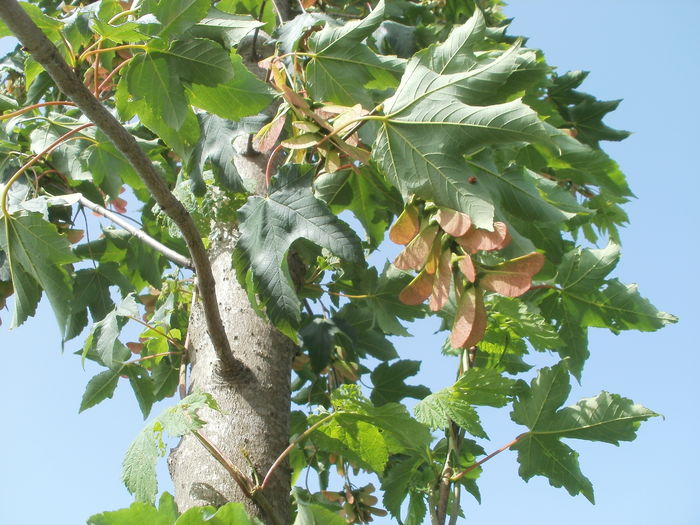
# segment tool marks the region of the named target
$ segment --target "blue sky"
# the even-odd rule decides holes
[[[518,477],[515,453],[506,452],[485,464],[481,482],[483,505],[466,499],[467,519],[459,523],[492,524],[515,522],[524,525],[615,523],[694,525],[700,522],[696,496],[700,455],[695,440],[700,430],[697,414],[699,355],[693,327],[698,320],[698,235],[692,233],[700,223],[697,198],[700,193],[700,169],[697,161],[699,116],[695,90],[700,80],[696,26],[700,13],[700,1],[682,0],[667,4],[642,0],[519,0],[505,10],[514,20],[510,33],[530,36],[529,46],[544,49],[549,62],[561,70],[580,69],[592,71],[582,88],[602,99],[625,99],[618,110],[606,120],[609,125],[635,132],[622,143],[605,143],[605,149],[621,164],[638,199],[626,207],[632,223],[623,233],[623,258],[615,273],[625,282],[639,283],[641,292],[659,308],[680,316],[680,323],[655,333],[614,335],[601,331],[591,332],[591,357],[584,371],[582,385],[574,385],[570,402],[607,390],[625,395],[665,415],[642,426],[637,440],[619,447],[585,442],[569,442],[580,454],[581,468],[595,486],[597,505],[593,506],[582,497],[573,498],[538,477],[526,484]],[[0,434],[0,505],[3,523],[10,525],[70,525],[83,523],[90,514],[129,505],[130,498],[119,479],[123,452],[144,423],[129,388],[120,387],[114,398],[79,415],[77,411],[85,384],[96,370],[82,370],[72,343],[62,355],[52,314],[43,304],[37,317],[14,331],[7,331],[8,313],[2,312],[0,397],[4,400],[3,430]],[[397,340],[398,349],[405,357],[427,359],[418,381],[438,389],[453,378],[454,363],[436,358],[443,338],[431,336],[435,325],[424,324],[419,338]],[[482,411],[483,422],[493,441],[485,447],[491,452],[509,441],[521,431],[510,422],[508,412]],[[542,365],[555,360],[542,355]]]

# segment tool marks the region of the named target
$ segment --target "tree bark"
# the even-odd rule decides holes
[[[233,249],[238,235],[234,225],[217,224],[211,236],[210,260],[215,278],[220,311],[233,355],[243,366],[242,372],[222,377],[219,373],[218,358],[208,335],[201,304],[194,305],[189,324],[189,356],[191,365],[189,389],[211,393],[222,411],[204,410],[199,414],[207,423],[200,433],[211,442],[244,474],[261,483],[269,468],[289,443],[290,395],[291,365],[296,345],[253,310],[246,293],[240,286],[231,266]],[[235,481],[194,436],[186,436],[170,454],[169,466],[174,485],[176,502],[180,511],[199,505],[220,505],[233,501],[245,503],[248,512],[268,523],[274,521],[247,497]],[[264,493],[273,510],[277,523],[289,523],[290,470],[286,461],[276,471]],[[263,191],[267,155],[237,156],[236,166],[242,177],[256,181],[259,194]],[[248,137],[242,137],[236,144],[238,151],[246,151]]]

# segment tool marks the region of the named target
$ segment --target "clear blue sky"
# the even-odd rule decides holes
[[[605,148],[621,164],[638,199],[627,207],[632,225],[623,232],[623,259],[615,273],[624,281],[639,283],[641,292],[658,307],[680,316],[680,323],[653,334],[628,333],[617,336],[594,330],[591,339],[592,356],[584,371],[582,386],[575,386],[571,402],[606,389],[629,397],[665,415],[642,426],[637,440],[617,448],[609,445],[570,442],[579,453],[582,470],[593,481],[598,505],[592,506],[582,497],[574,498],[537,477],[526,484],[517,475],[516,454],[507,452],[487,463],[480,482],[483,505],[467,500],[467,518],[460,523],[489,524],[588,525],[592,522],[646,525],[694,525],[700,523],[697,495],[700,455],[696,441],[700,428],[697,415],[699,352],[693,327],[698,321],[698,235],[692,233],[699,224],[700,167],[696,159],[699,116],[695,93],[700,80],[700,45],[696,36],[700,1],[680,0],[670,3],[635,0],[514,0],[505,12],[514,18],[511,33],[530,36],[529,46],[545,49],[549,62],[561,70],[583,69],[592,71],[583,88],[603,99],[625,98],[619,109],[607,121],[611,126],[634,131],[634,135],[622,143],[606,143]],[[43,306],[37,318],[11,332],[0,326],[0,395],[4,401],[3,430],[0,434],[0,523],[10,525],[71,525],[83,523],[90,514],[129,505],[130,498],[119,479],[122,454],[143,423],[130,390],[121,386],[114,398],[78,416],[77,411],[84,387],[95,370],[82,371],[72,343],[62,355],[52,314]],[[433,325],[425,324],[422,337],[397,341],[399,349],[408,358],[428,358],[419,380],[435,388],[445,387],[446,377],[453,377],[453,363],[437,360],[442,337],[432,338]],[[509,421],[508,412],[481,412],[492,441],[487,450],[495,450],[521,432]],[[541,364],[554,362],[545,356]]]

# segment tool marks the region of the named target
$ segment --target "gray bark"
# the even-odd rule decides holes
[[[246,293],[239,285],[231,265],[231,254],[238,236],[234,226],[218,224],[211,236],[210,260],[215,278],[220,311],[233,355],[244,368],[233,375],[220,376],[219,361],[208,334],[201,304],[194,305],[189,324],[190,391],[195,389],[212,394],[222,411],[202,410],[200,414],[207,423],[200,433],[222,451],[242,473],[261,482],[272,463],[289,444],[290,388],[291,364],[295,350],[295,345],[252,309]],[[229,501],[243,502],[250,513],[268,523],[272,521],[243,492],[232,478],[194,436],[186,436],[170,454],[169,466],[174,485],[176,502],[180,511],[199,505],[221,505]],[[289,520],[290,469],[285,461],[278,469],[264,493],[279,523],[286,524]],[[267,161],[266,154],[250,157],[237,157],[236,166],[243,178],[256,180],[260,193],[264,184],[264,167]],[[246,150],[246,136],[236,146],[239,151]]]
[[[207,423],[201,433],[221,450],[243,473],[253,477],[253,466],[262,481],[269,467],[289,443],[290,373],[294,347],[291,341],[278,332],[252,310],[245,291],[240,288],[231,268],[230,248],[231,240],[219,247],[212,259],[218,294],[222,299],[219,305],[233,352],[248,369],[232,378],[222,378],[216,372],[218,360],[209,339],[200,306],[195,307],[190,322],[191,364],[190,387],[212,394],[221,408],[221,413],[210,410],[199,413]],[[267,520],[256,505],[247,499],[232,478],[195,437],[187,435],[171,453],[169,465],[174,484],[177,504],[181,511],[196,505],[220,505],[228,501],[244,502],[251,513]],[[277,471],[265,494],[281,523],[287,523],[289,512],[290,472],[286,463]]]

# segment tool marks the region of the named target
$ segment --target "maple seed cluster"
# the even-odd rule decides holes
[[[440,311],[448,301],[451,284],[454,280],[457,300],[457,310],[451,332],[450,343],[453,348],[471,348],[483,338],[487,324],[487,316],[483,296],[485,290],[510,297],[518,297],[530,289],[533,277],[540,271],[544,263],[544,254],[534,252],[489,267],[475,264],[474,256],[481,252],[496,251],[504,248],[512,241],[506,224],[502,222],[494,222],[492,231],[476,228],[467,214],[446,208],[439,208],[425,220],[421,221],[420,210],[416,204],[408,204],[390,230],[391,241],[407,246],[395,259],[394,264],[398,269],[419,271],[418,275],[400,292],[399,298],[404,304],[419,305],[429,298],[429,306],[432,311]],[[453,267],[456,261],[457,272]]]

